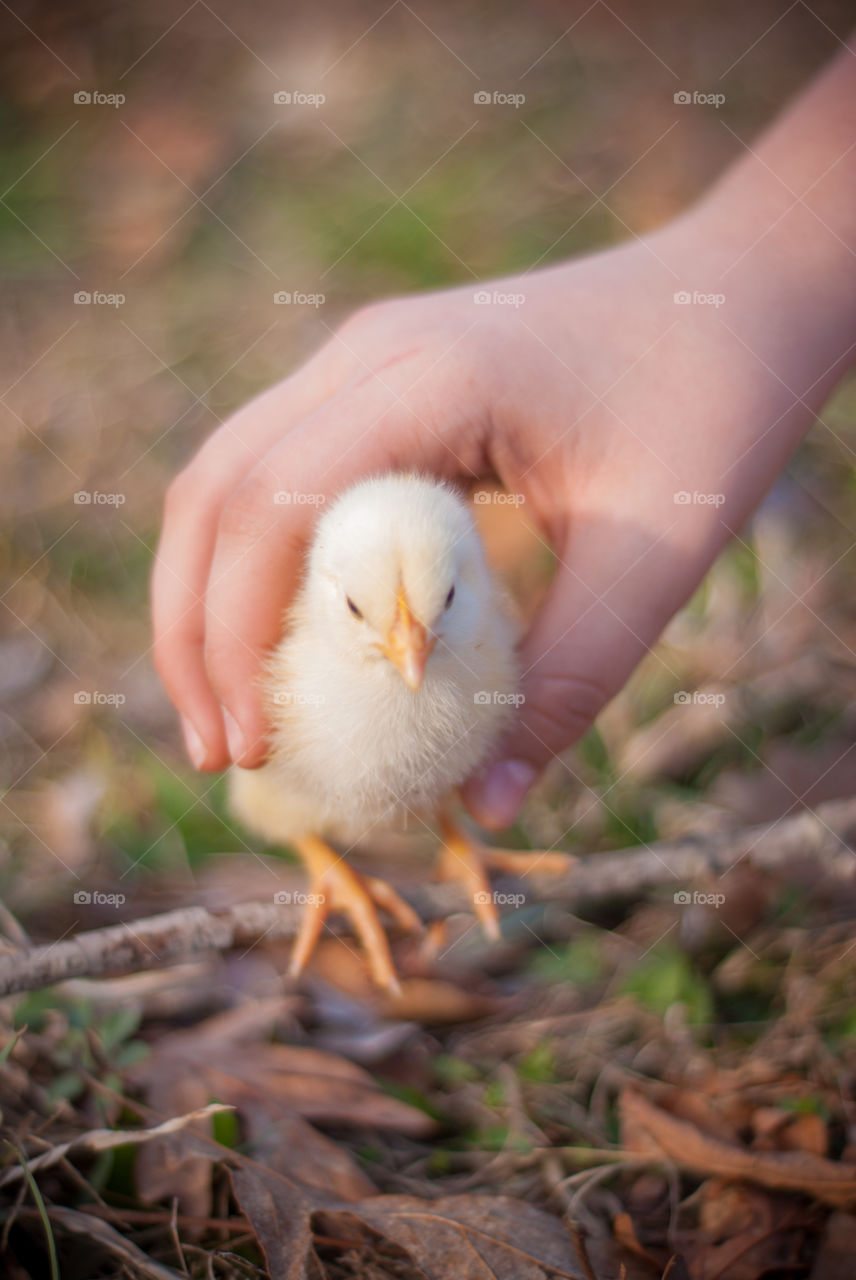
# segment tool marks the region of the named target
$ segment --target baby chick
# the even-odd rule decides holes
[[[304,580],[286,620],[285,635],[269,660],[264,686],[272,727],[269,760],[260,769],[231,771],[231,804],[239,819],[263,837],[294,846],[311,876],[312,888],[292,957],[291,971],[298,974],[312,952],[329,911],[339,908],[350,916],[379,985],[396,988],[395,970],[376,908],[381,906],[404,928],[420,927],[414,912],[386,882],[358,875],[344,860],[346,853],[380,827],[438,819],[444,837],[440,874],[464,880],[486,931],[497,937],[497,918],[483,865],[520,866],[522,856],[478,845],[453,822],[449,805],[455,789],[484,761],[512,712],[517,676],[514,651],[517,629],[506,600],[486,565],[481,542],[466,505],[449,485],[412,474],[391,474],[359,483],[340,496],[319,521],[307,559]],[[327,843],[331,839],[346,849],[340,854]]]

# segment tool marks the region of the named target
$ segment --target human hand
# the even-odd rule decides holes
[[[798,271],[784,269],[783,248],[811,213],[805,200],[768,236],[776,210],[765,208],[756,250],[751,216],[735,219],[734,208],[766,203],[745,177],[735,196],[714,198],[657,234],[596,255],[519,277],[373,305],[355,314],[307,365],[245,406],[210,438],[170,488],[153,589],[156,662],[184,724],[189,753],[199,768],[253,767],[264,760],[266,727],[256,682],[264,655],[277,641],[319,503],[365,475],[393,469],[416,469],[467,482],[491,476],[524,498],[526,518],[556,551],[558,566],[552,589],[521,648],[524,701],[518,725],[491,768],[464,790],[470,809],[485,825],[507,826],[541,767],[580,735],[629,674],[768,487],[842,368],[829,364],[829,334],[838,331],[847,282],[813,262],[812,297]],[[682,292],[727,297],[727,304],[675,302]],[[274,496],[284,490],[304,500],[278,505]],[[498,296],[523,295],[517,307]]]

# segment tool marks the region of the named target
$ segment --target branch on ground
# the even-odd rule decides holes
[[[574,911],[606,901],[636,899],[663,888],[709,887],[744,861],[758,871],[778,874],[811,866],[828,884],[853,884],[856,874],[856,800],[837,801],[764,825],[663,842],[582,858],[563,875],[540,876],[535,869],[526,876],[528,905],[541,899]],[[187,961],[206,953],[253,946],[259,940],[290,938],[296,934],[300,908],[273,902],[248,901],[219,912],[196,906],[84,933],[53,943],[0,954],[0,996],[7,996],[74,978],[128,974]],[[402,892],[425,923],[471,906],[460,887],[428,884]]]

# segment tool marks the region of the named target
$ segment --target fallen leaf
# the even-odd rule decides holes
[[[144,1280],[180,1280],[181,1273],[155,1261],[108,1223],[104,1221],[73,1209],[52,1205],[49,1210],[50,1222],[63,1230],[84,1236],[94,1244],[100,1246],[115,1259],[126,1265],[131,1274]]]
[[[799,1269],[804,1255],[806,1213],[789,1197],[775,1194],[752,1185],[710,1179],[703,1184],[698,1193],[699,1227],[686,1242],[685,1251],[695,1280],[757,1280],[760,1276]]]
[[[623,1211],[614,1215],[612,1222],[614,1236],[617,1243],[622,1247],[648,1263],[656,1266],[656,1260],[647,1250],[638,1238],[633,1220],[630,1214]]]
[[[803,1152],[756,1152],[732,1145],[701,1132],[693,1125],[676,1117],[647,1099],[636,1089],[628,1088],[622,1092],[619,1102],[623,1146],[628,1149],[666,1156],[680,1167],[702,1175],[753,1182],[773,1189],[795,1191],[812,1195],[825,1204],[841,1208],[856,1202],[856,1168]]]
[[[294,1169],[299,1170],[300,1181],[308,1186],[324,1189],[345,1201],[354,1201],[376,1194],[377,1188],[363,1172],[349,1152],[325,1136],[296,1114],[284,1114],[271,1124],[264,1110],[244,1107],[243,1114],[247,1124],[250,1151],[256,1162],[277,1173],[287,1174]]]
[[[211,1209],[211,1167],[208,1159],[189,1150],[185,1138],[186,1130],[160,1137],[149,1143],[138,1153],[134,1168],[134,1179],[138,1196],[145,1203],[176,1199],[180,1213],[189,1217],[205,1218]],[[192,1073],[185,1073],[177,1078],[170,1075],[155,1077],[148,1092],[148,1102],[159,1115],[204,1108],[212,1096],[202,1076]],[[207,1136],[207,1131],[194,1124],[194,1130]],[[190,1232],[194,1239],[200,1234]]]
[[[250,1046],[219,1041],[200,1030],[197,1034],[182,1032],[161,1038],[150,1057],[132,1068],[128,1077],[148,1090],[163,1083],[167,1074],[177,1082],[190,1070],[205,1082],[209,1096],[231,1101],[240,1109],[247,1098],[268,1105],[272,1115],[293,1111],[307,1119],[338,1124],[389,1129],[414,1138],[429,1136],[436,1128],[435,1122],[421,1110],[382,1092],[368,1071],[335,1054],[312,1048],[263,1042]]]
[[[827,1124],[823,1117],[815,1112],[791,1113],[772,1107],[760,1107],[753,1113],[752,1126],[756,1136],[752,1147],[756,1150],[780,1150],[803,1151],[819,1156],[825,1156],[828,1149],[828,1137]]]
[[[453,1280],[541,1280],[555,1277],[583,1280],[570,1236],[559,1219],[532,1205],[506,1196],[470,1195],[450,1196],[428,1202],[412,1196],[380,1196],[337,1212],[323,1211],[324,1233],[352,1238],[362,1225],[400,1246],[427,1275]]]
[[[43,1171],[72,1156],[98,1153],[126,1145],[137,1145],[148,1142],[162,1135],[170,1134],[217,1113],[233,1109],[216,1103],[174,1118],[148,1129],[110,1130],[100,1129],[92,1130],[56,1146],[27,1162],[26,1169],[32,1174]],[[6,1170],[0,1177],[0,1186],[6,1186],[21,1180],[25,1174],[25,1166],[18,1164]]]
[[[346,1201],[374,1194],[375,1188],[348,1153],[312,1128],[308,1121],[388,1129],[418,1139],[434,1132],[436,1123],[420,1109],[382,1092],[369,1073],[339,1055],[308,1047],[277,1044],[257,1038],[269,1032],[281,1013],[281,1001],[264,1001],[214,1016],[192,1028],[161,1036],[148,1058],[129,1069],[125,1076],[145,1093],[149,1105],[161,1114],[188,1109],[215,1098],[232,1106],[244,1122],[259,1163],[286,1174],[299,1168],[301,1182],[333,1193]],[[135,1172],[138,1195],[147,1202],[176,1198],[184,1216],[203,1218],[209,1214],[211,1201],[211,1163],[183,1135],[180,1142],[171,1136],[150,1145],[138,1159]]]
[[[306,1261],[311,1241],[311,1207],[302,1190],[280,1175],[241,1159],[230,1173],[236,1199],[251,1225],[263,1252],[270,1275],[285,1280],[303,1280],[306,1275]]]

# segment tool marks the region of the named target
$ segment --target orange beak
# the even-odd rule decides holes
[[[408,688],[414,691],[419,689],[423,681],[426,664],[437,639],[428,634],[424,626],[412,616],[403,589],[399,591],[396,616],[382,649],[385,655],[395,665]]]

